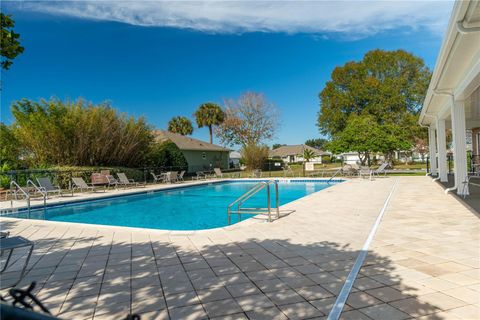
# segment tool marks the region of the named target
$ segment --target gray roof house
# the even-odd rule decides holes
[[[331,155],[330,153],[309,146],[307,145],[302,144],[298,145],[286,145],[269,151],[269,158],[281,158],[284,162],[288,163],[297,162],[304,162],[303,156],[304,150],[310,150],[314,152],[316,156],[309,161],[311,162],[318,163],[322,163],[322,156]]]
[[[199,171],[212,170],[215,168],[228,169],[229,163],[229,155],[230,149],[186,136],[162,130],[153,131],[157,141],[161,142],[170,140],[177,145],[184,155],[188,164],[188,173]]]

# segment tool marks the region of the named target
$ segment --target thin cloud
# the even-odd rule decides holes
[[[238,33],[261,32],[300,33],[325,34],[334,33],[347,35],[353,38],[364,37],[384,31],[400,28],[405,28],[413,30],[424,29],[437,34],[442,34],[446,27],[453,3],[446,1],[358,1],[353,1],[55,1],[37,1],[16,3],[23,10],[102,21],[114,21],[139,26],[183,28],[212,33]]]

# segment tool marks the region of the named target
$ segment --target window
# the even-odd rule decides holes
[[[202,152],[202,159],[205,160],[206,160],[206,153],[204,152]]]

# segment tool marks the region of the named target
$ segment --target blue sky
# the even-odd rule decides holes
[[[2,71],[1,120],[8,123],[12,121],[10,106],[13,101],[23,98],[36,99],[53,97],[74,99],[80,97],[93,102],[109,101],[122,112],[146,117],[149,123],[158,128],[164,128],[171,117],[179,115],[190,117],[198,105],[209,100],[222,104],[223,98],[234,98],[246,91],[261,92],[280,109],[281,126],[275,139],[269,143],[297,144],[319,136],[316,120],[319,104],[318,95],[334,68],[348,61],[360,59],[369,50],[379,48],[388,50],[405,49],[423,58],[428,66],[433,68],[451,8],[451,2],[365,2],[360,6],[353,2],[330,3],[326,1],[300,5],[291,2],[281,1],[265,6],[265,2],[240,2],[235,6],[224,6],[220,3],[196,3],[202,6],[176,6],[169,2],[114,2],[109,4],[67,2],[15,2],[4,4],[3,10],[14,15],[25,52],[15,60],[10,70]],[[208,129],[195,129],[193,136],[202,139],[208,139]],[[418,12],[428,8],[429,15]]]

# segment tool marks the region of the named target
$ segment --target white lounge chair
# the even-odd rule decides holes
[[[80,190],[80,192],[83,192],[85,190],[93,192],[95,192],[100,189],[99,188],[98,186],[95,186],[91,184],[90,185],[85,182],[82,177],[72,177],[72,192],[76,189]],[[104,193],[105,192],[105,188],[103,188]]]
[[[182,170],[178,176],[177,179],[179,181],[184,181],[184,174],[187,172],[184,170]]]
[[[220,168],[214,168],[214,176],[217,178],[223,178],[223,174]]]
[[[389,164],[386,162],[385,162],[381,164],[380,167],[375,170],[372,171],[372,174],[375,175],[380,176],[378,175],[382,174],[386,175],[386,170]]]
[[[370,168],[365,166],[361,166],[358,171],[358,174],[360,178],[369,178],[371,181],[372,177],[372,170]]]
[[[354,168],[353,166],[349,164],[345,164],[342,168],[342,175],[347,176],[353,176],[357,174],[358,174],[358,169]]]
[[[117,186],[121,183],[116,179],[115,179],[113,175],[106,175],[107,183],[107,187],[115,186],[114,187],[115,189],[119,187]]]
[[[166,173],[166,182],[170,183],[174,183],[178,181],[178,175],[177,171],[171,171]]]
[[[128,186],[136,186],[136,187],[140,185],[143,186],[145,186],[145,184],[139,183],[135,181],[133,180],[135,179],[128,179],[125,173],[117,173],[118,180],[121,185]]]
[[[207,176],[205,172],[201,171],[197,171],[196,173],[196,177],[192,177],[197,180],[204,179],[206,180],[207,178]]]
[[[39,186],[39,189],[46,193],[47,195],[51,193],[56,194],[57,194],[60,196],[62,196],[62,191],[60,187],[59,186],[55,186],[53,185],[48,177],[39,177],[41,178],[36,178],[37,181]]]
[[[7,269],[10,264],[10,261],[14,250],[24,248],[28,248],[28,252],[26,260],[23,262],[23,266],[21,270],[19,279],[15,283],[7,285],[12,287],[19,283],[25,274],[26,269],[29,263],[34,247],[34,243],[26,238],[19,236],[9,237],[8,236],[0,238],[0,245],[1,253],[8,252],[8,255],[6,259],[3,263],[3,267],[0,268],[0,273],[2,273]],[[19,260],[13,259],[14,263]]]
[[[152,170],[150,173],[152,176],[155,183],[161,183],[165,182],[165,173],[155,174]]]

